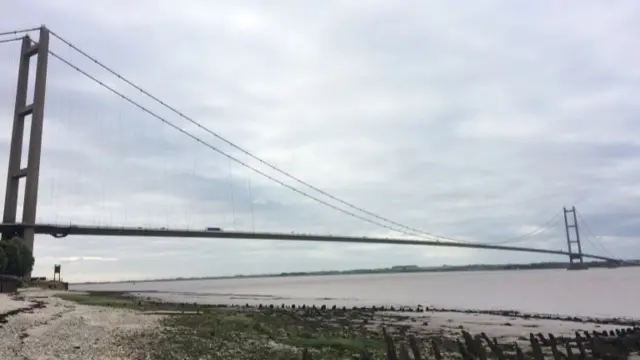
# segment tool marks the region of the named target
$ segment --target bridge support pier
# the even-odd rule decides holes
[[[566,234],[569,257],[569,265],[568,270],[584,270],[589,267],[585,264],[584,264],[579,231],[575,206],[568,210],[565,206],[564,211],[564,215]],[[570,212],[572,216],[567,216]]]
[[[20,222],[25,225],[35,225],[36,218],[39,175],[41,154],[48,60],[49,50],[49,31],[43,25],[40,29],[38,42],[36,43],[27,36],[23,38],[20,56],[13,125],[8,166],[6,192],[3,216],[3,223],[8,224],[17,223],[18,202],[20,183],[20,179],[25,178],[23,210],[22,218]],[[27,227],[17,227],[17,231],[2,233],[3,240],[17,235],[23,238],[28,247],[33,251],[34,239],[34,229]],[[27,105],[29,85],[30,60],[32,56],[37,56],[37,62],[32,103]],[[25,123],[30,116],[31,124],[26,167],[22,168],[22,151]]]

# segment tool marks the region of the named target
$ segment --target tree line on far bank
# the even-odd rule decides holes
[[[31,273],[34,263],[34,258],[32,252],[21,238],[17,237],[14,237],[9,239],[0,241],[0,275],[6,275],[19,277],[21,278]]]

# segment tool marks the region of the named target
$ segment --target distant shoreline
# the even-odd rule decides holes
[[[69,283],[73,285],[89,285],[129,283],[167,282],[180,281],[217,280],[286,277],[321,276],[350,275],[365,275],[386,274],[440,272],[494,271],[535,270],[567,269],[567,262],[541,262],[539,263],[517,264],[505,264],[493,265],[481,264],[454,266],[449,266],[445,265],[438,267],[420,267],[415,265],[395,266],[389,268],[344,270],[301,272],[290,272],[274,274],[233,275],[225,276],[183,277],[133,280],[117,281],[87,282]],[[584,262],[590,268],[608,268],[607,262],[600,261]],[[640,266],[640,260],[629,260],[621,264],[620,267],[635,267]]]

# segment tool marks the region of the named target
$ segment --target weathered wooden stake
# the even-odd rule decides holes
[[[415,338],[415,336],[411,335],[409,337],[409,344],[411,348],[413,355],[414,360],[421,360],[421,356],[420,349]]]
[[[544,360],[544,357],[540,344],[534,335],[531,332],[530,337],[530,341],[533,352],[533,356],[535,360]]]
[[[434,354],[435,359],[438,360],[443,360],[442,354],[441,353],[440,348],[436,340],[434,339],[432,339],[431,343]]]
[[[409,356],[409,353],[405,344],[403,343],[400,344],[399,355],[399,360],[411,360]]]
[[[516,358],[519,360],[525,360],[524,354],[520,348],[517,343],[514,343],[516,351]]]
[[[385,341],[387,345],[387,359],[390,360],[398,360],[395,344],[392,337],[387,333],[385,328],[383,328],[383,334]]]

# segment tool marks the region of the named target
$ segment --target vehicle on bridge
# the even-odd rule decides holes
[[[205,231],[221,231],[223,230],[219,227],[207,227],[206,226]]]

